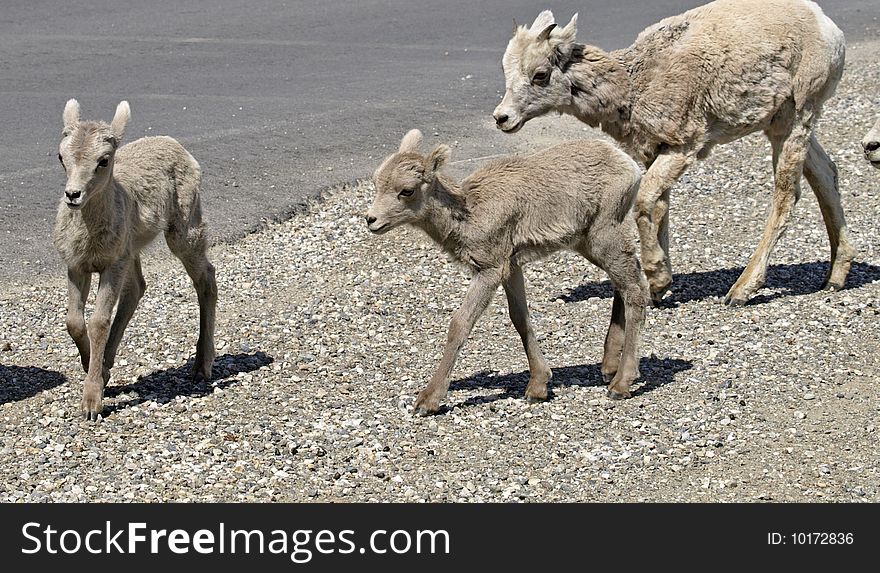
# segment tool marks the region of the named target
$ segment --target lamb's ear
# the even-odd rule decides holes
[[[412,129],[402,139],[399,149],[400,153],[417,151],[422,141],[422,133],[417,129]]]
[[[555,18],[550,10],[543,10],[537,17],[529,29],[529,32],[536,35],[545,31],[548,26],[555,24]]]
[[[80,119],[80,105],[76,99],[71,98],[67,102],[63,111],[63,122],[65,131],[68,131],[76,126]]]
[[[123,100],[118,105],[113,119],[110,124],[112,132],[117,141],[121,140],[131,115],[129,103]]]
[[[446,144],[438,144],[431,152],[427,160],[427,167],[430,172],[435,172],[438,170],[449,161],[451,154],[451,149]]]

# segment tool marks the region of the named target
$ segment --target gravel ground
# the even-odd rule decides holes
[[[532,318],[554,375],[551,401],[529,407],[522,398],[527,378],[526,361],[500,293],[476,327],[457,365],[444,413],[425,419],[410,416],[411,402],[438,362],[448,320],[463,296],[469,278],[417,231],[402,229],[377,238],[367,233],[361,216],[372,198],[369,183],[341,188],[293,219],[212,251],[220,286],[217,379],[199,386],[185,378],[197,335],[197,303],[183,269],[167,254],[151,254],[145,263],[148,291],[125,337],[108,391],[104,418],[97,425],[80,421],[79,400],[84,376],[63,325],[64,287],[61,275],[39,284],[3,284],[0,308],[0,501],[880,501],[880,463],[876,450],[879,421],[880,238],[876,232],[880,201],[880,173],[863,161],[857,144],[878,112],[879,42],[850,48],[848,71],[820,126],[820,138],[839,165],[846,212],[859,256],[842,293],[818,292],[828,259],[827,240],[814,197],[807,190],[774,257],[766,288],[746,307],[729,310],[720,303],[758,241],[772,189],[769,146],[757,135],[716,150],[713,157],[690,170],[672,194],[672,245],[676,274],[673,292],[661,308],[650,309],[643,343],[642,376],[630,401],[607,401],[599,370],[603,336],[610,313],[610,288],[603,274],[575,255],[561,254],[526,268]],[[524,146],[540,146],[585,130],[571,118],[536,121],[517,136]]]

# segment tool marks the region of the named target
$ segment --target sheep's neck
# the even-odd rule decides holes
[[[80,211],[83,222],[89,230],[96,229],[101,229],[107,227],[109,221],[116,218],[119,214],[115,208],[115,199],[114,194],[118,191],[111,174],[104,185],[97,187],[91,191],[91,196]]]
[[[438,175],[435,179],[425,197],[424,215],[417,225],[445,250],[458,258],[462,247],[462,232],[467,220],[467,208],[456,183],[450,179]]]
[[[562,110],[593,127],[598,127],[619,141],[626,143],[630,136],[631,80],[626,61],[627,51],[606,52],[594,46],[584,45],[575,45],[566,73],[571,83],[571,91],[572,95],[570,107]]]

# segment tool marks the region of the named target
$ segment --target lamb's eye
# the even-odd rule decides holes
[[[405,188],[407,189],[403,189],[399,192],[399,196],[408,197],[412,196],[414,194],[415,190],[414,188]]]
[[[548,71],[541,70],[536,72],[532,78],[532,83],[536,85],[544,85],[548,82],[550,75]]]
[[[98,161],[97,166],[100,168],[104,168],[108,166],[109,162],[109,158],[105,157],[103,157]]]

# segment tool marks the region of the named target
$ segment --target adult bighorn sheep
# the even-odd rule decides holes
[[[449,387],[449,379],[456,357],[477,319],[486,309],[499,285],[505,287],[511,320],[520,336],[529,361],[530,378],[525,394],[529,401],[545,400],[551,373],[539,348],[529,319],[522,265],[562,249],[573,249],[607,272],[614,288],[611,322],[605,340],[602,370],[611,398],[629,397],[631,382],[639,376],[638,340],[649,298],[648,287],[637,257],[637,232],[630,212],[639,187],[640,170],[634,161],[610,143],[594,140],[565,143],[529,156],[507,158],[487,164],[458,183],[438,171],[451,155],[447,145],[439,145],[426,155],[418,150],[423,135],[414,129],[405,135],[397,152],[380,164],[373,177],[377,195],[365,218],[370,232],[381,234],[405,223],[420,228],[454,259],[474,273],[463,304],[453,315],[440,365],[415,402],[415,412],[423,416],[437,411]]]
[[[879,117],[875,124],[862,140],[862,144],[866,158],[874,167],[880,169],[880,119]]]
[[[786,227],[792,208],[800,196],[800,179],[803,172],[817,198],[830,240],[831,258],[824,288],[836,290],[843,287],[856,251],[848,241],[835,166],[816,139],[814,129],[823,103],[833,94],[844,69],[845,47],[843,34],[815,3],[804,0],[719,0],[664,20],[644,30],[630,47],[612,52],[575,42],[577,15],[564,27],[557,26],[550,11],[541,12],[530,28],[516,27],[502,60],[507,92],[493,113],[498,127],[509,134],[517,131],[529,120],[552,111],[569,114],[611,135],[648,168],[634,207],[641,240],[641,258],[655,302],[660,300],[672,281],[668,239],[669,190],[692,162],[707,157],[713,147],[762,130],[771,141],[775,183],[771,210],[761,241],[742,274],[726,295],[725,303],[740,306],[764,283],[770,253]]]
[[[103,390],[108,381],[122,335],[146,288],[141,268],[140,252],[163,230],[170,250],[181,260],[194,284],[200,307],[200,331],[193,368],[193,374],[210,379],[215,355],[214,327],[217,292],[214,268],[206,256],[207,240],[201,212],[199,193],[201,170],[195,159],[174,139],[167,137],[146,137],[120,147],[125,127],[131,115],[127,101],[119,103],[112,123],[81,121],[78,101],[70,99],[62,112],[64,127],[58,157],[66,172],[65,194],[58,208],[53,242],[67,266],[68,284],[67,328],[79,351],[86,374],[81,408],[88,419],[95,420],[102,410]],[[83,309],[89,293],[92,272],[100,276],[94,313],[86,326]],[[111,314],[118,301],[118,308],[111,324]]]

